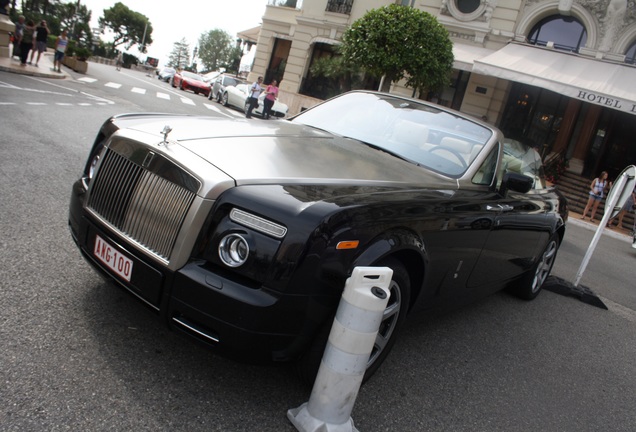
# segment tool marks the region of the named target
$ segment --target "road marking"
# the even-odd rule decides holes
[[[606,298],[598,296],[601,300],[607,307],[611,311],[615,313],[615,314],[624,318],[631,322],[636,322],[636,311],[635,311],[624,306],[614,302]]]
[[[92,104],[88,103],[78,103],[78,106],[92,106]]]
[[[85,92],[81,92],[81,93],[89,98],[101,103],[105,103],[113,106],[114,102]]]
[[[133,87],[131,91],[131,92],[140,94],[144,94],[146,93],[146,89],[135,87]]]
[[[170,95],[169,95],[165,93],[157,92],[156,96],[159,98],[163,99],[170,100]]]
[[[232,115],[236,117],[243,117],[246,115],[242,112],[241,112],[233,110],[228,110],[228,112]]]
[[[56,103],[56,105],[61,106],[73,106],[73,104],[69,103],[63,103],[60,102]]]
[[[121,86],[121,84],[110,82],[109,82],[104,85],[106,87],[114,88],[115,89],[119,89]]]
[[[41,102],[40,102],[27,102],[27,105],[36,106],[44,106],[48,104]]]
[[[11,102],[0,102],[0,105],[15,105],[15,103]]]
[[[16,86],[5,82],[0,82],[0,87],[11,88],[15,89],[19,89],[20,88]]]
[[[94,78],[84,77],[77,80],[78,81],[88,83],[92,83],[98,80]]]
[[[181,102],[185,104],[194,106],[196,104],[190,99],[181,97]]]

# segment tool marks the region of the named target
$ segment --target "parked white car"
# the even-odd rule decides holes
[[[240,109],[246,112],[247,110],[248,97],[250,85],[248,84],[237,84],[239,85],[226,87],[222,95],[221,103],[225,106],[232,106]],[[288,110],[288,106],[280,101],[276,100],[271,110],[271,116],[283,118],[286,117]],[[265,93],[262,93],[260,97],[258,106],[251,112],[255,115],[263,117]]]

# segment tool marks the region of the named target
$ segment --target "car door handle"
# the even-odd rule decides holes
[[[493,211],[508,212],[514,210],[514,207],[506,204],[502,205],[500,204],[496,204],[498,205],[487,205],[487,210],[489,211]]]

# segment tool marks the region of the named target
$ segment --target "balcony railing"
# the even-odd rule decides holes
[[[328,0],[326,10],[328,12],[334,12],[343,14],[347,14],[347,15],[351,13],[352,6],[353,4],[353,0]]]

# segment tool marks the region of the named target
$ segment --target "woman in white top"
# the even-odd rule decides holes
[[[589,198],[586,206],[583,212],[582,219],[585,219],[588,212],[591,209],[590,221],[594,221],[594,217],[599,205],[603,198],[605,193],[605,189],[612,185],[607,181],[608,175],[607,171],[602,171],[600,176],[594,179],[590,185]]]

